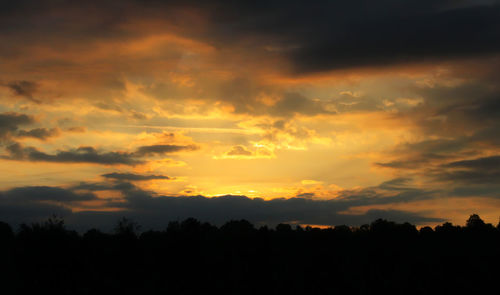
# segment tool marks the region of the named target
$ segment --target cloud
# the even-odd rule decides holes
[[[485,166],[481,159],[489,160],[500,152],[500,115],[498,70],[500,9],[499,1],[407,1],[403,4],[397,0],[371,1],[366,0],[318,2],[256,1],[236,2],[218,1],[140,1],[132,0],[101,2],[49,1],[21,0],[2,5],[0,35],[4,45],[0,50],[0,62],[4,69],[2,91],[34,101],[51,97],[57,103],[34,109],[32,104],[3,103],[3,108],[25,109],[52,123],[64,116],[72,120],[58,126],[66,132],[69,126],[88,125],[92,132],[28,146],[12,141],[22,137],[45,139],[58,134],[49,126],[24,126],[35,122],[31,116],[14,113],[0,113],[0,139],[8,159],[65,163],[92,163],[106,165],[136,165],[172,153],[192,151],[198,147],[175,140],[144,140],[137,149],[109,150],[94,145],[104,136],[103,128],[129,138],[138,130],[149,132],[154,128],[181,128],[198,140],[213,143],[220,141],[227,149],[213,149],[217,155],[250,158],[278,157],[280,161],[292,152],[284,148],[302,148],[304,157],[316,162],[324,141],[338,156],[324,158],[332,163],[351,162],[350,155],[368,147],[371,155],[399,140],[411,141],[388,151],[374,161],[378,167],[390,167],[399,178],[374,187],[342,192],[336,204],[378,205],[435,198],[434,187],[466,195],[465,187],[492,192],[498,179],[498,170]],[[114,183],[158,176],[121,173],[108,173]],[[408,65],[403,69],[372,72],[358,71],[357,67],[382,67],[397,64]],[[352,69],[341,74],[301,76],[339,69]],[[422,180],[420,190],[409,185],[409,174]],[[261,123],[267,120],[269,127],[243,126],[244,121]],[[239,134],[229,136],[220,129],[204,132],[211,127],[222,127]],[[129,127],[134,119],[147,121],[142,126]],[[386,118],[393,119],[400,127],[388,128]],[[357,158],[350,166],[353,171],[364,159]],[[272,160],[269,164],[271,169],[284,170]],[[191,161],[195,165],[206,166],[208,162]],[[370,182],[374,175],[358,179]],[[119,189],[113,184],[99,188]],[[421,65],[432,64],[431,72]],[[320,161],[322,167],[335,167]],[[419,83],[421,76],[430,83]],[[222,114],[222,119],[208,119]]]
[[[100,152],[92,147],[85,147],[85,146],[70,150],[63,151],[59,151],[54,154],[48,154],[33,147],[24,147],[18,143],[13,143],[6,148],[10,156],[4,156],[4,159],[33,161],[34,162],[40,161],[47,162],[70,163],[90,163],[108,165],[122,164],[127,165],[135,165],[143,162],[133,157],[135,155],[125,152]]]
[[[425,165],[429,163],[431,159],[427,158],[415,158],[417,159],[412,159],[396,160],[388,162],[376,162],[375,165],[382,167],[388,168],[403,169],[416,169],[422,167],[422,165]]]
[[[350,207],[373,205],[383,205],[403,203],[408,203],[416,201],[428,200],[440,198],[442,195],[442,191],[417,188],[406,186],[395,186],[389,182],[385,182],[378,186],[352,190],[346,190],[339,192],[338,202],[347,205],[346,209]],[[395,181],[400,185],[400,180]]]
[[[139,30],[127,29],[126,25],[132,23],[140,25],[150,21],[156,23],[155,30],[179,28],[189,37],[222,48],[227,47],[262,56],[284,56],[292,66],[293,71],[299,74],[363,66],[383,66],[389,64],[415,62],[428,62],[439,59],[448,59],[493,54],[498,53],[500,49],[499,32],[500,6],[498,1],[459,1],[460,6],[446,0],[429,1],[409,0],[403,4],[396,0],[377,2],[358,0],[346,2],[330,1],[311,4],[307,2],[298,2],[293,5],[284,0],[268,2],[264,0],[228,3],[224,1],[150,1],[146,3],[133,0],[125,0],[118,4],[113,1],[105,5],[97,1],[78,2],[60,1],[55,6],[52,1],[20,1],[2,10],[3,28],[0,32],[6,36],[9,46],[4,49],[4,54],[13,54],[16,46],[24,46],[47,40],[33,37],[41,34],[52,40],[66,40],[71,36],[79,36],[73,41],[83,44],[102,39],[124,40],[140,34]],[[181,22],[176,16],[181,12],[190,12],[182,14],[191,21]],[[58,19],[75,21],[71,27],[64,26],[65,21],[57,22]],[[94,12],[95,18],[86,17],[90,12]],[[203,31],[199,27],[199,22],[203,23]]]
[[[12,112],[8,112],[6,113],[0,113],[0,140],[4,139],[13,134],[17,131],[19,125],[25,125],[34,123],[33,117],[23,114],[16,113]]]
[[[378,186],[352,191],[346,190],[341,192],[337,198],[328,200],[322,199],[313,199],[311,195],[298,196],[287,199],[282,198],[267,200],[256,198],[252,199],[245,196],[228,195],[219,197],[208,198],[203,196],[159,196],[151,192],[144,191],[137,187],[126,187],[120,190],[126,202],[122,203],[123,208],[131,212],[141,212],[136,216],[145,219],[140,215],[144,214],[152,219],[171,218],[175,216],[179,219],[193,217],[219,224],[231,219],[239,219],[243,218],[258,224],[276,224],[282,222],[329,225],[342,224],[357,225],[370,222],[374,215],[381,218],[395,217],[398,221],[408,221],[418,223],[437,222],[443,219],[422,216],[417,212],[407,212],[389,209],[385,210],[369,210],[359,214],[346,213],[349,209],[362,206],[377,205],[387,205],[432,199],[438,197],[437,192],[424,190],[411,187],[411,180],[399,178],[389,181]]]
[[[297,26],[308,27],[314,33],[309,37],[302,33],[295,39],[300,45],[288,54],[297,72],[302,73],[363,66],[381,66],[390,64],[437,60],[492,54],[500,52],[500,42],[494,36],[499,33],[498,25],[500,13],[500,7],[497,2],[491,5],[477,6],[468,6],[460,8],[448,9],[449,1],[408,1],[403,5],[397,1],[371,2],[360,0],[347,3],[333,2],[315,7],[308,18],[307,16],[296,22]],[[312,20],[312,15],[317,18]]]
[[[267,147],[263,146],[256,146],[253,151],[249,150],[249,149],[242,145],[231,146],[231,149],[220,156],[213,156],[212,159],[242,159],[246,160],[255,159],[267,159],[274,158],[275,156],[272,149],[268,149]]]
[[[491,157],[486,157],[469,160],[465,160],[453,162],[446,164],[445,167],[454,168],[477,169],[487,171],[496,170],[500,169],[500,156],[489,156]]]
[[[81,133],[85,133],[87,131],[86,127],[80,126],[72,126],[74,127],[69,127],[65,129],[66,131],[70,132]]]
[[[103,178],[125,181],[142,181],[149,180],[162,179],[166,180],[171,179],[170,177],[162,175],[142,175],[130,173],[118,173],[114,172],[116,173],[109,173],[101,175]]]
[[[60,151],[53,155],[47,154],[34,149],[30,149],[27,156],[29,160],[34,161],[59,162],[82,163],[111,164],[119,164],[132,165],[140,163],[140,161],[132,158],[131,154],[124,152],[98,152],[94,147],[80,147],[74,150]]]
[[[14,188],[4,191],[0,191],[0,215],[3,221],[16,225],[23,223],[37,222],[45,219],[54,214],[65,217],[69,216],[73,213],[69,206],[82,202],[97,200],[97,196],[90,192],[82,193],[77,193],[73,191],[59,187],[39,186],[27,186]]]
[[[227,152],[227,155],[230,156],[251,156],[252,154],[253,153],[249,151],[243,146],[239,146],[233,146],[230,151]]]
[[[470,136],[460,136],[452,139],[446,138],[426,140],[410,143],[400,144],[386,154],[390,157],[397,158],[386,162],[376,162],[375,165],[381,167],[406,170],[418,170],[431,168],[448,162],[473,155],[478,153],[476,149],[485,143],[485,140],[491,144],[496,145],[489,136],[481,136],[486,138],[480,138],[480,133],[474,134]]]
[[[208,16],[211,24],[207,25],[211,38],[222,44],[235,44],[234,35],[239,36],[238,40],[246,40],[255,47],[254,43],[267,45],[262,48],[274,48],[268,53],[285,55],[296,73],[307,73],[364,66],[382,66],[390,64],[438,60],[491,54],[500,52],[500,42],[496,37],[499,33],[500,6],[498,0],[485,3],[466,1],[464,6],[454,6],[447,0],[430,1],[406,0],[404,4],[396,0],[389,0],[382,3],[363,0],[345,2],[324,2],[311,4],[299,2],[294,6],[285,1],[263,1],[227,4],[223,12],[216,10],[217,4],[202,6]],[[238,10],[240,18],[231,18]],[[232,30],[223,30],[229,26]]]
[[[496,155],[495,156],[485,157],[468,160],[457,161],[445,164],[440,167],[441,169],[434,170],[434,175],[437,179],[455,182],[473,184],[500,184],[500,156]]]
[[[70,203],[75,202],[88,201],[98,199],[95,195],[91,193],[86,193],[80,194],[61,188],[57,187],[41,186],[29,186],[25,187],[19,187],[8,190],[0,193],[0,197],[3,202],[30,202],[53,201],[63,203]]]
[[[142,146],[137,149],[135,153],[137,156],[160,155],[161,155],[183,151],[192,151],[198,149],[198,147],[194,145],[167,145],[169,144],[164,145],[160,144],[161,145],[156,145]]]
[[[129,165],[135,165],[144,163],[144,157],[149,156],[161,155],[183,151],[191,151],[199,149],[196,145],[152,145],[139,147],[135,152],[113,151],[110,152],[100,151],[90,146],[83,146],[73,149],[57,151],[55,154],[49,154],[30,146],[26,147],[19,143],[15,142],[6,147],[7,155],[3,155],[3,159],[13,160],[53,162],[62,163],[90,163],[106,165],[114,165],[118,164]]]
[[[309,199],[314,197],[315,195],[315,193],[299,193],[301,194],[297,194],[296,197],[300,198],[304,198]]]
[[[381,183],[378,187],[382,189],[389,190],[400,190],[398,191],[405,190],[411,190],[412,188],[408,186],[412,180],[411,178],[404,177],[401,177],[393,179]]]
[[[445,84],[439,84],[432,87],[416,87],[412,90],[425,99],[425,102],[408,112],[401,113],[401,116],[405,116],[412,119],[427,134],[446,138],[462,136],[466,133],[473,134],[482,130],[494,127],[499,126],[500,122],[500,103],[498,99],[500,91],[497,86],[500,81],[497,73],[491,73],[483,74],[477,73],[481,77],[474,78],[458,73],[454,75],[461,79],[465,79],[465,81],[458,85],[450,86]],[[493,63],[491,67],[498,67],[498,63]],[[475,139],[474,136],[470,136],[470,140]],[[496,138],[490,137],[490,141]]]
[[[21,80],[23,81],[13,81],[7,84],[8,87],[12,90],[15,95],[23,97],[38,103],[40,101],[37,99],[35,99],[33,95],[38,91],[38,87],[39,87],[37,83],[31,81],[27,81]]]
[[[268,110],[272,115],[279,116],[288,116],[296,114],[300,114],[310,116],[321,114],[336,114],[336,111],[330,110],[326,102],[322,102],[318,100],[313,100],[308,98],[304,96],[299,93],[285,93],[281,99],[274,105]]]
[[[349,191],[334,200],[313,199],[310,194],[287,199],[283,198],[267,200],[242,196],[229,195],[209,198],[202,196],[166,196],[143,190],[126,180],[134,180],[139,175],[118,174],[112,175],[115,180],[117,175],[121,182],[88,183],[84,182],[69,188],[47,187],[26,187],[14,188],[0,193],[0,211],[16,208],[13,212],[19,213],[19,219],[9,214],[9,220],[15,224],[26,221],[20,218],[34,219],[46,217],[51,214],[50,210],[62,211],[70,226],[83,230],[94,226],[109,230],[120,216],[130,217],[142,224],[144,228],[164,228],[169,221],[192,217],[220,225],[232,219],[246,219],[258,225],[275,225],[283,222],[301,224],[336,225],[340,224],[359,225],[370,222],[377,218],[385,218],[400,222],[424,223],[441,222],[440,218],[428,217],[423,213],[389,209],[381,210],[368,209],[363,213],[348,213],[349,208],[377,204],[390,204],[428,198],[428,192],[408,188],[408,180],[396,179],[378,187],[355,191]],[[113,212],[98,212],[90,210],[71,213],[67,211],[68,206],[75,202],[90,201],[92,200],[107,201],[105,207],[114,208]],[[115,190],[122,195],[123,200],[98,199],[93,192]],[[58,207],[46,207],[46,201],[58,203]],[[384,186],[393,193],[389,195],[380,188]],[[48,213],[44,217],[41,213]],[[40,205],[38,211],[36,205]],[[22,211],[26,206],[26,212]]]
[[[41,140],[45,140],[50,137],[54,137],[59,135],[60,133],[60,129],[58,128],[46,129],[48,128],[35,128],[37,129],[32,129],[28,131],[24,130],[20,130],[16,133],[16,137],[29,137],[36,138]]]
[[[148,227],[162,228],[168,220],[180,220],[191,217],[221,225],[231,219],[246,219],[256,224],[261,224],[275,225],[283,222],[294,223],[328,225],[336,225],[340,224],[359,225],[371,222],[375,218],[388,218],[401,222],[406,221],[417,223],[439,222],[443,219],[426,217],[415,213],[393,210],[368,211],[363,214],[351,214],[339,213],[345,207],[335,201],[322,201],[305,198],[277,199],[267,201],[262,199],[252,199],[242,196],[227,196],[208,198],[202,196],[186,197],[150,197],[144,194],[135,195],[131,193],[128,197],[128,210],[127,214]],[[88,216],[93,215],[87,211]],[[74,217],[78,219],[79,215]]]
[[[474,77],[458,71],[443,79],[459,79],[460,83],[451,85],[439,80],[433,85],[409,87],[411,91],[415,91],[417,97],[423,97],[423,102],[414,108],[395,114],[398,118],[411,121],[422,140],[398,145],[384,155],[388,160],[375,162],[377,166],[395,169],[402,173],[417,173],[431,182],[431,186],[443,181],[452,181],[462,184],[481,184],[488,185],[498,180],[498,171],[486,166],[489,162],[493,165],[500,150],[500,140],[497,134],[500,127],[500,105],[498,101],[500,91],[497,86],[500,81],[495,70],[483,70],[478,71]]]
[[[0,140],[5,139],[28,137],[36,138],[41,140],[45,140],[50,137],[58,136],[61,133],[59,128],[46,129],[48,128],[37,128],[29,130],[19,130],[19,126],[32,124],[35,123],[34,117],[23,114],[12,112],[5,113],[0,113]]]
[[[38,222],[46,219],[54,214],[58,216],[68,217],[72,214],[71,209],[60,205],[54,204],[39,203],[27,202],[22,203],[20,202],[4,202],[0,201],[0,216],[2,217],[2,221],[10,224],[15,227],[21,223],[25,223]]]
[[[123,111],[123,110],[119,105],[108,103],[103,102],[99,102],[95,104],[96,107],[100,109],[110,111],[114,111],[120,113],[124,112]]]
[[[128,193],[126,207],[127,211],[109,213],[85,211],[72,214],[68,220],[76,226],[82,228],[93,226],[108,228],[121,216],[127,216],[137,221],[145,228],[152,228],[161,229],[171,220],[181,220],[190,217],[220,225],[232,219],[246,219],[257,225],[269,225],[273,226],[279,223],[312,224],[333,226],[341,224],[358,225],[369,223],[377,218],[384,218],[401,222],[409,222],[418,224],[444,221],[439,218],[426,217],[421,214],[396,210],[369,210],[361,214],[351,214],[341,213],[343,206],[334,201],[322,201],[305,198],[277,199],[267,201],[262,199],[251,199],[244,196],[225,196],[209,198],[201,196],[185,197],[170,197],[166,196],[152,197],[145,192],[136,191]]]
[[[81,190],[94,192],[97,191],[116,190],[115,191],[125,192],[136,188],[136,186],[129,182],[80,182],[79,184],[75,185],[70,188],[72,190]]]

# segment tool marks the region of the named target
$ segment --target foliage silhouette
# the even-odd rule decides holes
[[[408,223],[401,224],[381,219],[359,227],[338,226],[324,229],[280,224],[275,228],[264,226],[257,228],[246,220],[230,220],[219,228],[192,218],[170,222],[164,231],[147,230],[139,234],[139,226],[131,220],[123,218],[118,221],[114,233],[104,233],[97,229],[90,229],[82,235],[67,229],[62,219],[54,216],[43,222],[29,225],[23,224],[15,234],[7,223],[0,222],[1,254],[3,269],[8,271],[0,277],[4,294],[23,294],[37,292],[49,292],[67,294],[124,294],[129,293],[152,294],[285,294],[425,294],[474,292],[483,293],[496,286],[500,256],[500,229],[485,223],[478,215],[472,214],[463,227],[447,223],[432,228],[427,226],[417,230],[415,226]]]
[[[466,227],[469,228],[480,228],[485,226],[485,224],[483,220],[476,214],[472,214],[466,222]]]
[[[118,221],[116,226],[115,227],[115,234],[118,236],[124,237],[135,238],[137,237],[137,233],[140,229],[140,225],[133,221],[124,217]]]
[[[9,241],[13,239],[14,237],[14,233],[10,225],[4,222],[0,222],[0,240],[3,241]]]

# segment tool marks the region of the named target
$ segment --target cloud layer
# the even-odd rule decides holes
[[[499,1],[407,1],[403,4],[394,0],[379,2],[361,0],[346,2],[313,2],[298,1],[292,4],[286,1],[240,1],[234,4],[223,1],[213,1],[209,4],[201,1],[151,1],[146,5],[139,1],[110,1],[96,5],[95,1],[76,3],[69,1],[37,1],[27,0],[8,5],[2,9],[3,29],[0,33],[9,38],[15,35],[26,36],[24,45],[42,42],[36,35],[44,36],[51,32],[50,39],[63,39],[76,33],[81,43],[102,39],[128,39],[141,32],[124,29],[129,22],[141,23],[152,20],[174,29],[182,28],[187,36],[211,43],[215,46],[236,46],[241,41],[262,54],[282,54],[293,64],[294,71],[301,73],[360,66],[427,61],[438,59],[494,54],[500,50],[498,22],[500,10]],[[25,81],[17,81],[8,84],[16,93],[32,99],[33,85]],[[73,19],[73,25],[67,28],[65,22],[46,21],[58,19],[64,20]],[[3,50],[11,55],[18,44],[12,44]],[[201,23],[205,24],[203,30],[196,26]],[[183,22],[183,18],[191,20],[192,24]],[[23,18],[23,26],[18,24],[19,18]],[[91,18],[86,17],[91,11],[95,17]]]
[[[0,5],[0,64],[0,166],[0,188],[7,216],[40,217],[51,210],[90,222],[95,218],[110,218],[128,212],[148,224],[159,224],[167,218],[186,217],[191,214],[217,222],[227,218],[247,218],[254,222],[360,223],[378,214],[423,223],[435,223],[442,219],[461,222],[474,212],[495,223],[500,203],[499,195],[500,117],[500,2],[495,0],[351,1],[185,1],[82,1],[19,0]],[[45,197],[51,192],[60,199]]]
[[[382,197],[376,201],[368,201],[360,196],[334,200],[314,200],[306,198],[275,199],[269,200],[258,198],[251,199],[244,196],[235,196],[231,195],[209,198],[202,196],[154,196],[149,192],[144,191],[131,184],[124,183],[115,185],[109,184],[84,184],[68,189],[56,187],[20,187],[11,189],[0,194],[0,211],[4,213],[3,218],[7,221],[14,224],[42,219],[52,214],[60,214],[68,220],[70,226],[81,229],[90,226],[94,226],[99,228],[110,229],[119,217],[126,216],[140,222],[145,228],[163,228],[169,221],[181,220],[191,217],[221,225],[229,220],[238,219],[246,219],[254,223],[262,225],[274,225],[281,223],[325,225],[331,226],[340,224],[359,225],[368,223],[378,218],[383,218],[403,222],[407,221],[418,224],[444,221],[439,218],[426,217],[420,214],[398,210],[390,210],[372,209],[360,214],[344,213],[345,209],[362,204],[385,202]],[[101,191],[103,190],[117,190],[123,194],[123,202],[107,201],[107,206],[121,208],[121,211],[96,212],[91,209],[72,213],[66,205],[77,202],[93,201],[98,199],[92,191]],[[144,180],[153,178],[137,175],[121,177],[125,174],[112,174],[112,179],[125,180]],[[87,190],[87,193],[74,193],[78,191]]]

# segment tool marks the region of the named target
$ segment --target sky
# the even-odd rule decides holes
[[[127,0],[119,1],[19,0],[0,3],[0,219],[15,224],[38,221],[56,213],[74,228],[111,228],[120,216],[130,217],[147,228],[163,228],[169,221],[193,217],[219,225],[231,219],[246,219],[256,224],[360,225],[380,218],[431,226],[448,221],[462,225],[470,214],[477,213],[487,222],[498,224],[500,207],[500,1],[486,0],[221,1],[193,1]]]

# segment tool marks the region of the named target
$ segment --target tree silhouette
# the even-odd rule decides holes
[[[281,223],[276,226],[276,231],[281,232],[291,232],[292,230],[292,228],[290,224],[287,224]]]
[[[130,237],[135,238],[137,237],[137,233],[140,229],[140,227],[137,223],[130,219],[123,217],[119,219],[116,225],[114,230],[116,235],[118,236],[125,237]]]
[[[484,228],[486,224],[485,223],[480,217],[480,216],[476,214],[472,214],[466,222],[466,227],[469,229],[476,230]]]
[[[419,231],[420,235],[425,236],[429,236],[433,234],[434,233],[433,229],[429,226],[424,226],[426,227],[422,227]]]
[[[14,238],[14,234],[10,225],[4,222],[0,222],[0,241],[8,241],[13,239]]]
[[[113,233],[104,233],[97,229],[90,229],[82,235],[67,229],[63,220],[55,215],[43,222],[21,225],[18,232],[14,233],[8,224],[0,222],[0,235],[2,239],[0,257],[3,268],[9,272],[0,278],[3,294],[23,294],[41,292],[68,294],[131,294],[258,294],[263,293],[284,294],[424,294],[447,293],[485,293],[497,287],[495,278],[499,275],[500,253],[500,230],[485,222],[476,214],[472,214],[463,228],[446,222],[433,228],[426,226],[417,231],[415,225],[379,219],[357,228],[342,225],[331,228],[303,227],[280,223],[274,230],[262,225],[258,230],[247,220],[231,220],[219,227],[192,218],[171,222],[164,231],[148,230],[137,237],[139,228],[136,222],[126,218],[119,219]],[[10,244],[3,238],[11,239]]]

